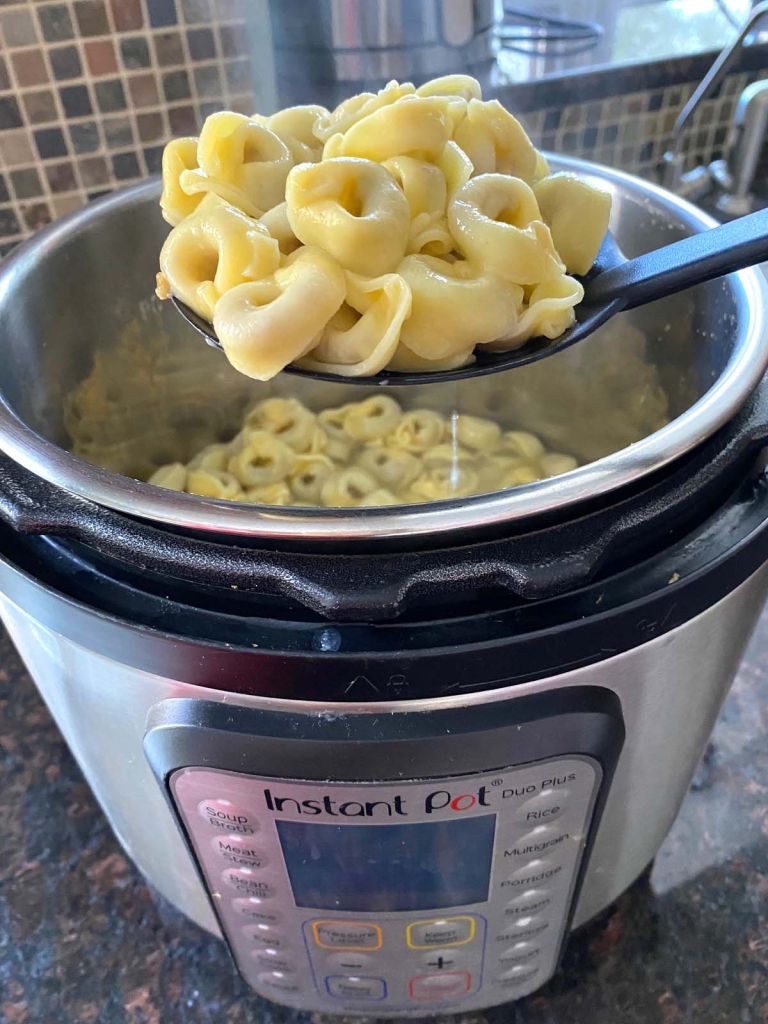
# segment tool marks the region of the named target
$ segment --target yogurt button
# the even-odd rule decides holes
[[[527,941],[523,940],[514,944],[503,951],[499,956],[499,961],[504,965],[510,965],[527,963],[538,957],[541,951],[540,947],[533,941]]]

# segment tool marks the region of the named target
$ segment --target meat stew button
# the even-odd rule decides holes
[[[568,790],[563,788],[557,789],[550,788],[544,790],[521,805],[515,813],[515,819],[519,824],[531,827],[542,824],[547,824],[559,818],[568,808],[570,794]]]

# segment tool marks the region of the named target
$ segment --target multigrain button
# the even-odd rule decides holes
[[[313,922],[312,928],[315,941],[318,946],[328,949],[379,949],[382,945],[382,935],[381,928],[377,925],[332,920]]]
[[[276,889],[261,879],[257,870],[245,867],[227,868],[222,876],[225,883],[232,888],[240,892],[262,900],[267,900],[275,897]]]
[[[467,915],[412,923],[407,928],[407,943],[410,948],[420,949],[434,947],[447,947],[471,942],[475,934],[475,920]]]
[[[301,987],[293,974],[275,970],[276,971],[266,971],[259,974],[257,978],[258,985],[267,989],[281,993],[292,993],[299,992]]]
[[[540,972],[537,966],[520,964],[512,967],[498,976],[496,981],[505,987],[510,988],[525,984],[534,978]]]
[[[373,957],[364,953],[353,951],[333,953],[327,957],[327,964],[348,974],[355,974],[364,973],[369,969],[371,964],[375,962]]]
[[[511,874],[508,878],[502,880],[501,887],[506,890],[515,889],[524,889],[549,886],[563,874],[563,866],[550,858],[538,858],[531,861]]]
[[[550,788],[544,790],[521,805],[515,813],[515,820],[520,824],[532,827],[537,825],[550,823],[558,818],[568,808],[569,793],[568,789],[556,789]]]
[[[260,948],[252,951],[252,955],[255,960],[260,966],[273,971],[279,971],[285,974],[290,973],[295,970],[295,962],[291,957],[281,950],[270,947],[262,949]]]
[[[380,1001],[386,997],[386,984],[383,979],[375,977],[333,975],[325,979],[326,988],[329,994],[335,998],[368,1001]]]
[[[569,837],[569,833],[557,827],[542,825],[528,832],[515,841],[513,845],[504,850],[505,863],[510,858],[512,862],[524,858],[533,858],[558,849]]]
[[[215,829],[245,836],[254,835],[258,830],[259,826],[256,817],[248,810],[235,804],[231,801],[221,798],[201,801],[198,805],[198,814]]]
[[[264,852],[254,844],[253,840],[249,836],[230,834],[213,836],[210,845],[222,860],[234,866],[246,866],[261,869],[267,866],[268,860]]]
[[[527,963],[535,959],[540,955],[541,949],[535,942],[527,941],[520,941],[504,950],[500,953],[498,958],[501,964],[506,966],[510,965]]]
[[[265,907],[263,900],[258,897],[245,897],[233,899],[232,905],[236,912],[245,918],[253,922],[268,924],[279,924],[283,916],[278,911]]]
[[[532,915],[515,918],[509,923],[498,941],[511,942],[524,938],[529,939],[542,933],[549,927],[549,921],[542,915]]]
[[[417,976],[410,979],[409,986],[409,992],[412,999],[416,1001],[430,1001],[455,1000],[466,994],[471,989],[471,975],[467,972],[448,972],[444,973]]]
[[[531,889],[521,894],[508,902],[505,907],[505,913],[506,917],[525,916],[541,913],[551,904],[551,897],[547,891],[536,889]]]

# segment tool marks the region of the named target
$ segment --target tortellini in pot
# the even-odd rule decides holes
[[[557,338],[575,322],[574,308],[583,298],[584,290],[579,281],[567,275],[561,276],[541,284],[532,289],[528,301],[527,307],[523,313],[515,330],[509,333],[507,337],[483,346],[492,351],[501,351],[518,346],[533,337]]]
[[[566,453],[547,451],[541,441],[529,432],[503,429],[491,419],[457,412],[447,417],[428,407],[405,410],[388,394],[376,393],[360,401],[314,412],[296,398],[275,396],[261,400],[245,412],[241,429],[230,441],[207,444],[187,464],[172,461],[148,474],[148,483],[174,491],[267,506],[361,508],[447,500],[528,484],[575,470],[578,461]]]
[[[171,141],[164,149],[162,160],[162,190],[160,204],[164,219],[174,227],[186,217],[194,213],[203,198],[202,194],[195,193],[190,195],[182,189],[180,182],[183,171],[192,170],[198,168],[197,155],[197,138],[180,138]]]
[[[358,157],[380,163],[401,155],[418,154],[430,159],[438,157],[451,137],[453,129],[449,106],[439,97],[406,96],[399,102],[381,108],[356,123],[344,134],[340,149],[343,156]]]
[[[543,220],[550,227],[553,243],[569,274],[586,275],[594,263],[607,232],[611,208],[611,194],[583,181],[575,175],[567,173],[558,173],[543,178],[534,184],[533,189]]]
[[[478,99],[471,99],[468,104],[465,117],[456,130],[454,140],[468,156],[474,167],[474,174],[499,173],[520,179],[529,184],[533,184],[537,165],[536,151],[521,124],[496,100],[484,102]]]

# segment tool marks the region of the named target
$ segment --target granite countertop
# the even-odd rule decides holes
[[[290,1021],[317,1024],[341,1020],[293,1013],[258,999],[237,977],[224,945],[186,920],[148,887],[124,856],[7,637],[0,639],[0,1019],[5,1024],[245,1024]],[[768,616],[766,612],[719,720],[710,750],[652,872],[606,913],[571,939],[564,972],[530,999],[483,1013],[450,1018],[456,1024],[754,1024],[768,1021]]]

